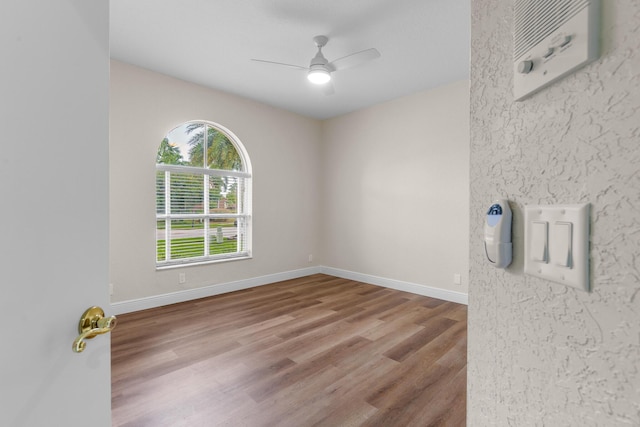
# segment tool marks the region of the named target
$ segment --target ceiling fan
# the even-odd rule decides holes
[[[334,93],[334,88],[331,81],[332,77],[332,72],[350,68],[380,57],[379,51],[374,48],[370,48],[347,55],[330,62],[323,56],[322,49],[328,42],[328,37],[321,35],[313,37],[313,40],[318,49],[316,55],[311,59],[309,67],[258,59],[252,59],[252,61],[291,67],[307,71],[308,80],[317,85],[321,85],[325,94],[330,95]]]

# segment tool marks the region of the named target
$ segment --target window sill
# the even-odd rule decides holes
[[[248,254],[243,256],[216,259],[212,259],[190,262],[178,263],[156,266],[156,271],[168,270],[172,269],[190,267],[229,262],[243,260],[252,259],[252,254]]]

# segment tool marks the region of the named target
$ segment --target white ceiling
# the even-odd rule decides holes
[[[253,99],[310,117],[322,119],[336,116],[384,101],[467,78],[469,74],[470,0],[156,0],[111,0],[111,57],[132,64],[202,85]],[[317,87],[308,82],[304,70],[252,62],[253,58],[306,66],[317,51],[311,38],[316,35],[327,35],[330,41],[322,51],[329,61],[374,46],[381,54],[380,58],[357,67],[338,71],[333,74],[336,95],[327,96]]]

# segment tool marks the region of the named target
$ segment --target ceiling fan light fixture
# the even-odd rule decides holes
[[[307,76],[309,81],[313,83],[318,85],[325,84],[331,80],[331,76],[329,72],[324,67],[320,66],[312,66]]]

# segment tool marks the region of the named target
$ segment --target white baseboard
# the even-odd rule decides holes
[[[463,293],[380,277],[324,266],[312,267],[273,274],[231,282],[191,289],[126,301],[111,303],[111,313],[116,315],[138,311],[192,300],[236,291],[320,273],[412,293],[462,304],[468,305],[468,295]]]
[[[307,276],[321,272],[321,267],[318,266],[278,273],[226,283],[212,285],[194,289],[191,289],[126,301],[111,303],[111,312],[116,315],[138,311],[192,300],[236,291],[273,283]]]
[[[421,295],[448,301],[468,305],[468,294],[454,291],[431,287],[423,285],[375,276],[329,267],[321,266],[321,273],[351,280],[359,281],[370,284],[389,288]]]

